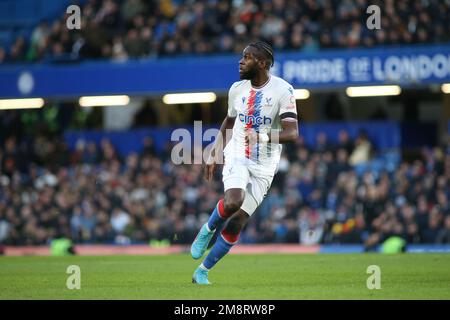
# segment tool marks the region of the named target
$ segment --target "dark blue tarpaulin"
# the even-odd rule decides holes
[[[335,123],[308,123],[300,124],[300,133],[305,139],[305,141],[309,146],[314,147],[317,135],[322,132],[326,134],[331,145],[336,142],[340,130],[346,130],[352,139],[356,138],[361,130],[364,130],[374,145],[376,149],[381,150],[403,147],[420,147],[424,145],[431,145],[436,142],[429,138],[424,138],[416,142],[416,136],[411,136],[412,130],[425,137],[436,136],[432,134],[437,129],[427,124],[409,124],[405,129],[402,124],[394,122],[337,122]],[[141,152],[143,145],[143,141],[145,137],[149,136],[153,138],[157,151],[162,151],[168,142],[171,142],[171,136],[173,131],[180,128],[189,131],[192,141],[196,140],[202,142],[204,146],[210,143],[210,139],[202,141],[201,134],[194,135],[194,126],[187,126],[185,127],[145,128],[126,131],[66,131],[64,135],[67,142],[72,150],[74,149],[78,140],[81,139],[87,142],[91,141],[97,143],[106,138],[112,141],[118,150],[120,154],[125,155],[131,152]],[[211,128],[218,128],[218,126],[202,126],[202,133]]]

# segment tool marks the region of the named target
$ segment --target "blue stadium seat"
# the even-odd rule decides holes
[[[373,173],[376,179],[384,172],[393,173],[401,162],[401,156],[399,151],[387,151],[383,152],[375,158],[367,162],[356,165],[354,169],[358,177],[361,177],[364,173],[369,172]]]
[[[32,28],[42,20],[46,19],[51,21],[62,16],[66,8],[71,4],[71,0],[0,0],[0,46],[8,46],[18,34],[30,35]],[[85,0],[78,1],[81,5],[87,1]]]
[[[0,46],[2,46],[6,48],[10,46],[14,39],[14,33],[9,30],[0,30]]]

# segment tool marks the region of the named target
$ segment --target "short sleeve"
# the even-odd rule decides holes
[[[229,91],[228,98],[228,111],[227,113],[228,117],[235,117],[237,116],[237,112],[235,106],[234,107],[235,102],[236,94],[235,84],[233,84],[230,89]]]
[[[296,100],[294,94],[294,92],[292,86],[289,86],[282,95],[279,102],[279,115],[281,120],[288,118],[298,119],[297,118],[297,113]]]

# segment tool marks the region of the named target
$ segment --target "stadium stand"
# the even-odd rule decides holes
[[[185,1],[100,0],[78,1],[82,6],[82,26],[80,31],[70,32],[64,26],[67,15],[64,10],[69,1],[44,1],[23,0],[2,2],[2,23],[0,31],[0,63],[51,61],[108,58],[121,61],[131,58],[146,58],[181,55],[241,52],[245,44],[255,39],[262,39],[272,44],[276,51],[313,51],[325,48],[346,48],[383,46],[388,45],[444,43],[450,41],[450,5],[449,1],[431,0],[372,1],[364,0],[324,1],[300,0],[253,1],[249,0]],[[365,12],[368,5],[379,5],[383,7],[382,30],[374,34],[364,26],[367,16],[361,17],[361,12]],[[37,17],[46,18],[37,22]]]
[[[7,138],[3,141],[0,156],[2,172],[0,194],[0,241],[12,245],[45,244],[54,237],[68,236],[78,243],[145,243],[151,240],[166,240],[172,243],[189,243],[221,194],[219,170],[214,185],[206,185],[202,180],[202,167],[198,165],[186,165],[176,166],[171,162],[169,149],[165,152],[158,151],[150,137],[146,137],[141,152],[121,156],[109,139],[103,139],[99,145],[89,141],[78,140],[76,149],[71,153],[62,137],[41,135],[32,139],[26,134],[14,133],[18,119],[2,117],[2,136]],[[243,243],[301,243],[306,244],[365,243],[368,250],[393,235],[403,236],[410,243],[449,243],[450,217],[449,191],[450,157],[450,142],[438,148],[423,148],[422,159],[411,163],[401,161],[396,152],[376,152],[363,133],[353,142],[346,131],[340,131],[338,143],[329,143],[326,134],[318,134],[316,144],[307,145],[302,136],[295,147],[286,148],[280,168],[269,194],[247,227],[241,239]]]

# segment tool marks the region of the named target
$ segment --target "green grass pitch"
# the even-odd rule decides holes
[[[195,261],[187,254],[155,256],[87,256],[57,257],[0,257],[0,299],[173,299],[178,300],[201,299],[374,299],[450,299],[450,254],[407,254],[390,255],[374,254],[307,254],[289,255],[285,254],[247,255],[228,255],[210,273],[211,286],[199,286],[191,283],[191,276],[199,261]],[[70,275],[65,273],[68,265],[78,265],[81,270],[81,289],[69,290],[66,286],[66,280]],[[369,290],[366,285],[369,276],[366,272],[369,265],[378,265],[381,270],[381,289]]]

